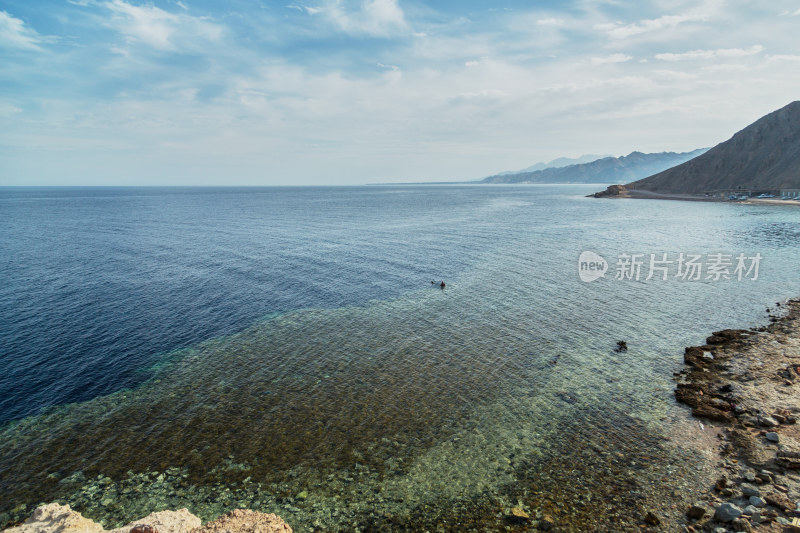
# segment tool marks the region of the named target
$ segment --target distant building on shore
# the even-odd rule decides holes
[[[777,198],[800,198],[800,189],[752,189],[736,188],[734,189],[722,189],[705,191],[704,194],[709,197],[725,199],[735,197],[740,200],[743,197],[751,198],[756,197],[762,194],[770,194]]]

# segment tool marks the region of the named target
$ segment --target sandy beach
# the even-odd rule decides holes
[[[778,198],[751,198],[744,201],[744,203],[753,204],[783,205],[787,205],[800,206],[800,201],[796,200],[785,200]]]

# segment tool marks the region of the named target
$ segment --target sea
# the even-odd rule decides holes
[[[20,522],[40,503],[59,501],[113,528],[157,510],[186,508],[206,521],[237,507],[278,514],[297,531],[452,531],[523,530],[542,518],[572,531],[621,529],[639,523],[653,501],[681,503],[700,484],[711,459],[701,446],[706,429],[673,400],[674,374],[683,368],[683,347],[699,344],[716,329],[763,327],[787,299],[800,296],[800,206],[586,198],[606,185],[478,185],[467,184],[341,187],[175,188],[72,187],[0,188],[0,528]]]

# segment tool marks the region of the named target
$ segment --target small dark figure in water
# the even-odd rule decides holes
[[[433,285],[435,285],[436,282],[432,280],[431,283]]]
[[[443,289],[445,288],[445,282],[443,281],[441,281],[440,288]]]
[[[617,342],[617,346],[615,349],[616,352],[626,352],[628,348],[626,342],[627,341],[621,340]]]

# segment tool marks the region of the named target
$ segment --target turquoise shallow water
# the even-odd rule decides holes
[[[112,526],[162,508],[187,507],[207,519],[229,508],[248,507],[280,514],[298,530],[514,528],[505,518],[511,505],[550,514],[577,530],[636,521],[647,497],[678,498],[670,491],[688,484],[705,459],[669,438],[686,427],[685,413],[672,402],[672,372],[681,368],[683,346],[700,342],[713,329],[763,324],[767,306],[800,293],[797,271],[798,209],[705,203],[584,199],[591,186],[463,187],[386,187],[268,191],[179,191],[178,197],[146,197],[150,215],[119,209],[133,200],[110,193],[107,206],[87,208],[96,216],[116,213],[102,243],[126,242],[124,252],[102,251],[101,261],[58,281],[68,288],[98,277],[109,280],[121,272],[149,273],[129,294],[97,289],[85,308],[111,307],[106,321],[137,324],[133,340],[109,328],[94,342],[81,342],[81,322],[66,324],[75,354],[48,369],[48,390],[59,392],[82,356],[104,362],[105,389],[89,396],[43,396],[44,410],[6,423],[0,441],[0,484],[5,522],[26,515],[37,502],[59,499]],[[758,280],[616,280],[613,276],[619,254],[729,254],[762,255]],[[578,277],[578,256],[588,249],[603,256],[611,267],[605,278],[586,284]],[[32,345],[43,351],[62,342],[34,324]],[[18,331],[6,348],[13,363],[28,338]],[[43,272],[15,263],[17,283]],[[80,235],[86,205],[67,215]],[[628,353],[612,351],[619,338],[627,341]],[[69,211],[70,200],[54,195],[60,210]],[[118,237],[125,226],[136,239]],[[445,291],[430,285],[445,277]],[[37,303],[18,304],[20,314]]]

